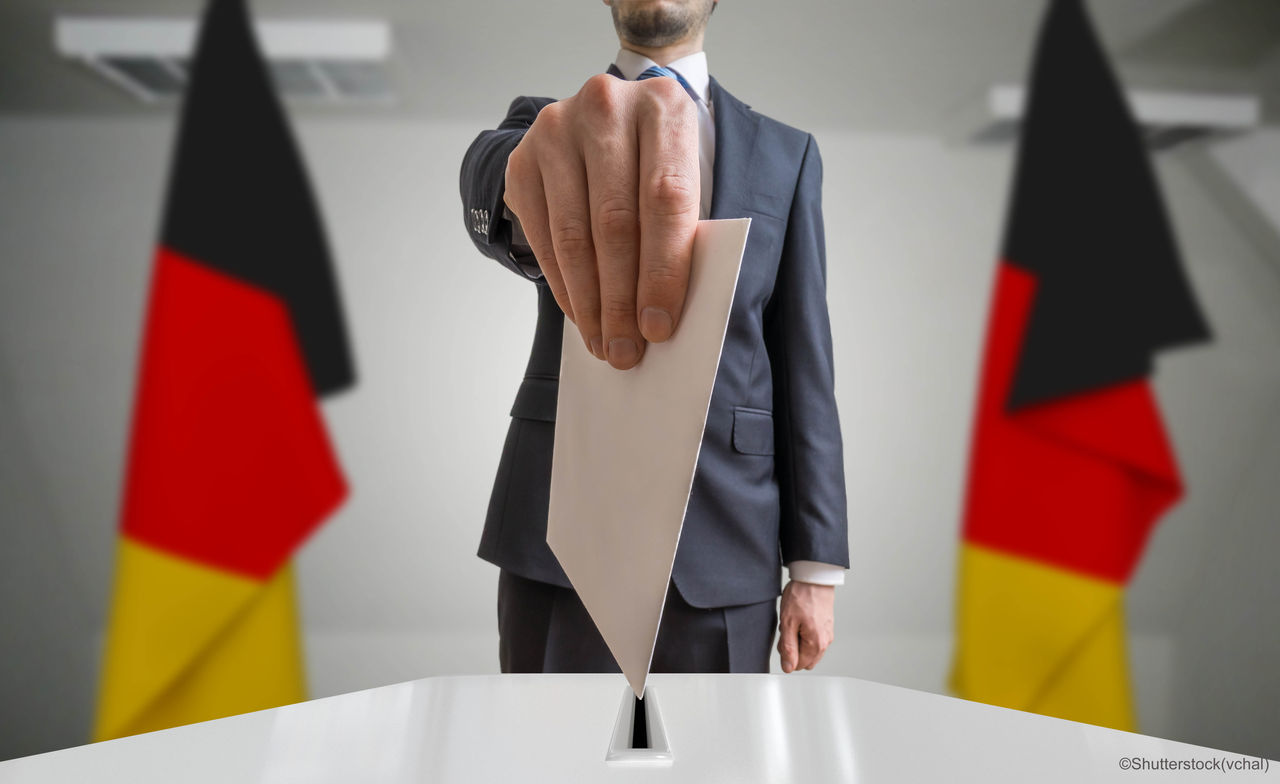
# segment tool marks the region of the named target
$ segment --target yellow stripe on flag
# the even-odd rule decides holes
[[[969,544],[962,544],[956,656],[951,686],[959,697],[1127,731],[1135,727],[1125,645],[1122,585]]]
[[[195,563],[122,538],[118,555],[116,592],[110,622],[94,740],[103,740],[292,703],[306,699],[292,569],[287,564],[268,582],[260,582]]]

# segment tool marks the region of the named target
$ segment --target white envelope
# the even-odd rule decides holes
[[[695,234],[689,286],[685,306],[674,336],[663,344],[649,344],[639,365],[622,372],[589,354],[573,323],[565,321],[548,517],[548,542],[638,698],[643,694],[689,496],[751,219],[700,221]]]

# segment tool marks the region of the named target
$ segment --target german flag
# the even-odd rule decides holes
[[[1150,383],[1156,350],[1208,339],[1208,328],[1191,292],[1139,131],[1079,0],[1053,0],[1038,41],[1003,253],[998,268],[977,406],[959,569],[957,643],[951,686],[964,698],[1122,729],[1135,727],[1125,647],[1124,592],[1157,519],[1183,494],[1182,480]]]
[[[214,0],[205,15],[183,111],[143,337],[117,563],[95,736],[101,740],[305,700],[303,672],[290,557],[342,500],[348,492],[318,407],[318,397],[350,386],[354,374],[332,263],[304,169],[254,38],[243,0]]]

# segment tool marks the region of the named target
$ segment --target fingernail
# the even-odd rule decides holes
[[[633,340],[625,338],[615,338],[610,341],[607,356],[611,364],[625,366],[632,366],[638,358],[638,349],[636,344]]]
[[[597,336],[590,339],[590,350],[598,359],[604,359],[602,337]]]
[[[651,306],[642,310],[640,322],[642,332],[649,340],[662,341],[669,338],[673,330],[673,321],[669,312],[664,309]]]

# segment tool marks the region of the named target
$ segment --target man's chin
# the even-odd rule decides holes
[[[696,3],[682,2],[674,0],[615,0],[612,6],[613,19],[620,38],[630,44],[646,47],[659,47],[671,45],[689,37],[697,32],[696,28],[705,21]]]

